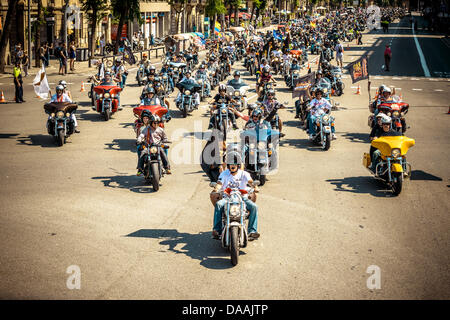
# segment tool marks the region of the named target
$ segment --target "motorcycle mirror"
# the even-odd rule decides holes
[[[215,188],[217,184],[216,182],[212,182],[208,185],[212,188]]]
[[[340,102],[335,102],[335,106],[339,106],[340,104]]]
[[[289,103],[288,101],[285,101],[283,104],[287,106]]]
[[[253,183],[254,186],[259,186],[260,185],[260,181],[259,180],[255,180]]]

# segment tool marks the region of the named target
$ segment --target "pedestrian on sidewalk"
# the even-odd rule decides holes
[[[76,56],[76,47],[74,41],[72,41],[69,48],[69,61],[70,69],[71,71],[75,71],[74,64]]]
[[[22,73],[20,65],[20,60],[16,61],[15,66],[13,69],[13,79],[15,87],[15,101],[16,103],[20,103],[25,102],[23,99],[23,86]]]
[[[362,38],[362,32],[358,30],[357,33],[357,45],[363,45]]]
[[[48,60],[46,55],[48,50],[47,42],[44,42],[43,46],[40,47],[40,59],[42,62],[44,66],[44,67],[48,67]]]
[[[57,49],[57,57],[59,58],[60,66],[59,71],[59,75],[65,75],[67,72],[67,52],[65,43],[60,43],[60,45]]]
[[[29,57],[26,50],[25,52],[24,50],[24,53],[22,59],[22,64],[25,75],[23,76],[27,77],[28,75],[28,69],[30,61],[29,62]]]
[[[341,68],[343,68],[343,53],[344,49],[341,43],[338,40],[336,47],[335,45],[336,57],[336,61],[338,66],[340,65]]]
[[[390,62],[392,57],[392,53],[389,45],[386,45],[386,48],[384,52],[385,66],[385,71],[391,71],[389,70]]]

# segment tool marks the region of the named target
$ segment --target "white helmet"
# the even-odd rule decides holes
[[[154,115],[152,121],[155,122],[161,122],[161,118],[157,115]]]
[[[383,91],[384,92],[392,93],[391,89],[389,87],[385,87]]]
[[[64,80],[60,80],[59,83],[59,85],[62,85],[65,89],[67,86],[67,82]]]
[[[388,116],[384,114],[383,115],[381,118],[382,125],[383,124],[391,124],[392,120],[391,117]]]
[[[56,91],[60,91],[58,90],[64,91],[64,86],[62,85],[57,85],[56,87]]]

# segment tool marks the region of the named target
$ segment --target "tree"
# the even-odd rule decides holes
[[[169,0],[168,3],[175,11],[176,13],[177,29],[176,33],[178,33],[178,29],[180,29],[182,28],[179,28],[180,22],[181,14],[185,9],[185,5],[187,1],[188,0]]]
[[[88,16],[90,22],[91,20],[91,28],[90,51],[90,56],[93,58],[96,46],[95,44],[96,40],[97,25],[101,19],[102,19],[106,16],[106,12],[109,8],[107,4],[106,4],[104,0],[81,0],[82,5],[81,8]]]
[[[35,45],[35,67],[39,67],[41,66],[40,53],[40,49],[41,43],[40,39],[41,27],[45,22],[43,15],[42,4],[42,0],[38,0],[38,9],[37,7],[38,12],[38,16],[34,23],[35,31],[35,37],[34,41]],[[31,49],[30,51],[29,58],[31,63]]]
[[[255,26],[257,21],[262,11],[263,13],[266,9],[268,4],[268,0],[255,0],[255,6],[257,10],[256,11]]]
[[[5,57],[7,44],[9,40],[10,36],[10,32],[12,23],[11,23],[16,14],[16,9],[18,2],[18,0],[8,0],[8,8],[5,21],[3,25],[3,29],[1,34],[0,43],[0,73],[4,73],[5,69]]]
[[[214,34],[215,23],[217,16],[217,15],[226,13],[226,9],[224,5],[223,0],[208,0],[207,4],[205,8],[205,12],[206,16],[210,17],[210,22],[211,34]]]
[[[239,26],[239,8],[241,5],[242,1],[240,0],[231,0],[230,3],[230,7],[233,8],[234,8],[234,24],[235,26]]]
[[[136,18],[142,25],[142,20],[140,12],[140,0],[111,0],[112,11],[114,16],[119,17],[119,22],[118,26],[114,52],[117,54],[121,37],[123,26],[126,21],[132,21]]]

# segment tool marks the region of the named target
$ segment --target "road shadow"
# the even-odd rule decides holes
[[[334,191],[338,191],[355,193],[364,194],[369,194],[376,197],[384,197],[392,195],[391,190],[386,188],[386,185],[382,182],[371,177],[365,176],[361,176],[357,177],[348,177],[341,179],[331,179],[325,180],[335,186]]]
[[[126,189],[136,193],[154,193],[152,186],[146,183],[145,179],[143,177],[139,177],[135,175],[117,175],[115,176],[105,176],[93,177],[90,179],[97,180],[101,180],[105,187],[113,188]]]
[[[56,142],[53,136],[40,134],[35,134],[37,135],[31,135],[20,137],[17,138],[17,145],[36,146],[40,146],[44,148],[55,148],[59,147]]]
[[[299,120],[291,120],[287,121],[283,121],[283,127],[294,127],[301,128],[302,126],[302,122]]]
[[[129,122],[131,123],[122,123],[118,124],[120,125],[124,128],[130,128],[134,130],[134,127],[135,123],[133,122]]]
[[[105,143],[106,147],[105,150],[111,150],[126,151],[130,151],[134,153],[138,152],[137,151],[136,143],[136,139],[115,139],[110,143]]]
[[[221,270],[233,268],[233,267],[230,261],[230,255],[221,245],[220,241],[211,239],[211,232],[202,232],[194,234],[178,232],[176,229],[141,229],[137,231],[126,235],[126,237],[148,238],[155,239],[162,239],[158,244],[168,246],[167,250],[177,254],[183,254],[193,259],[198,260],[203,267],[210,269]],[[245,252],[240,251],[240,255],[244,255]]]
[[[20,134],[18,133],[0,133],[0,139],[7,139],[18,136]]]
[[[78,110],[77,113],[77,118],[80,120],[95,122],[106,122],[101,114],[93,111],[94,112],[90,112],[90,110],[88,110],[82,113],[78,113]]]
[[[343,137],[353,142],[363,143],[367,143],[370,142],[370,134],[366,133],[346,133],[341,135],[343,136]]]
[[[442,181],[444,180],[440,177],[435,176],[431,174],[425,172],[421,170],[412,170],[410,180],[414,180],[431,181]]]
[[[307,138],[305,139],[290,139],[282,138],[279,143],[280,148],[281,147],[289,147],[289,146],[301,149],[305,149],[309,151],[319,151],[324,152],[321,146],[315,144]]]

